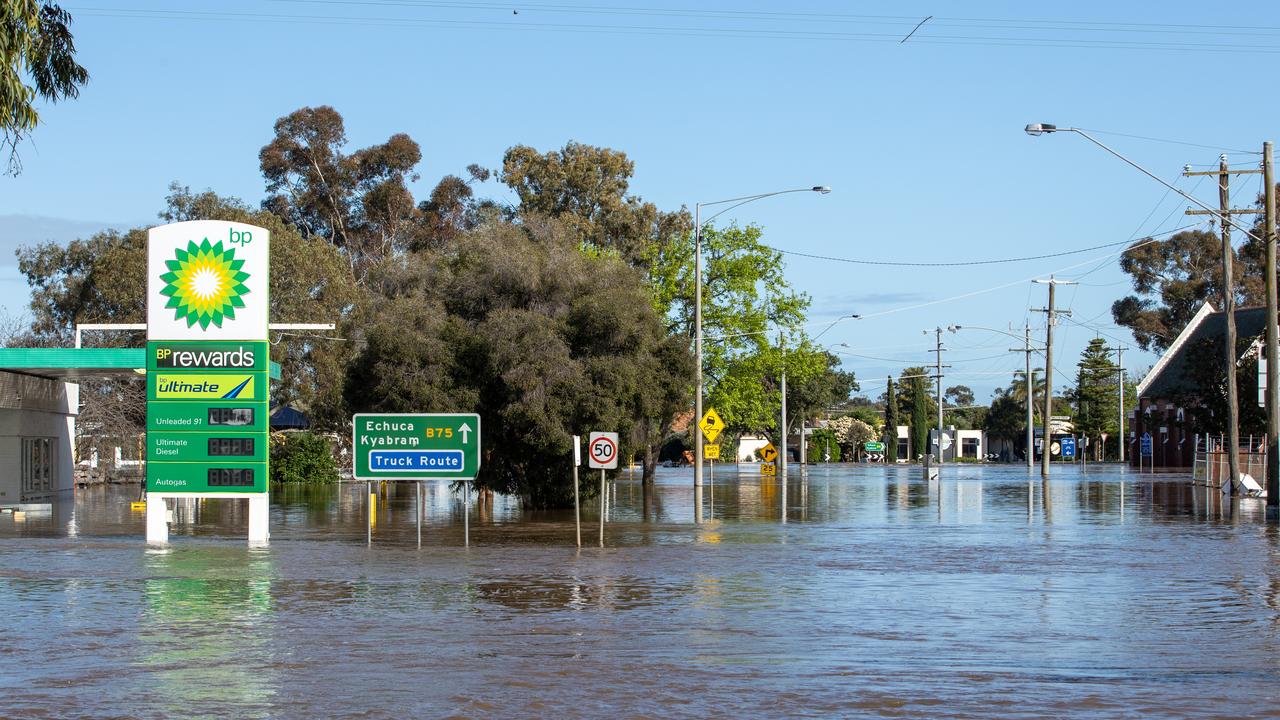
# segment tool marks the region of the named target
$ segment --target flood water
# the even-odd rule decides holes
[[[664,470],[649,496],[624,471],[610,487],[606,548],[597,548],[598,510],[583,510],[583,550],[575,551],[573,513],[525,513],[504,498],[470,508],[470,548],[463,548],[462,501],[442,484],[427,484],[420,509],[414,485],[390,486],[378,502],[372,546],[366,546],[365,487],[287,488],[273,493],[270,548],[247,549],[244,503],[213,501],[177,506],[167,550],[145,549],[143,513],[129,510],[137,488],[86,488],[47,509],[0,519],[0,717],[43,718],[792,717],[1265,717],[1280,713],[1280,537],[1259,500],[1224,501],[1182,476],[1139,475],[1111,466],[1057,469],[1048,487],[1021,467],[944,467],[941,483],[923,482],[919,468],[835,465],[792,470],[786,488],[748,467],[716,466],[713,486],[700,497],[704,522],[695,525],[691,469]],[[423,547],[416,547],[419,508]]]

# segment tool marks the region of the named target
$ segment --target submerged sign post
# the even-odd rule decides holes
[[[355,479],[369,481],[420,481],[428,479],[474,481],[480,467],[480,416],[473,413],[426,413],[422,414],[356,414],[353,418],[353,475]],[[469,546],[469,486],[464,486],[464,543]],[[421,547],[421,506],[416,512],[418,527],[418,543]],[[367,528],[367,544],[372,540],[371,519]],[[418,496],[421,503],[421,487],[419,483]]]
[[[147,347],[147,541],[154,544],[167,542],[166,497],[239,497],[249,499],[249,543],[262,545],[268,540],[267,503],[269,440],[269,357],[268,328],[269,230],[255,226],[225,221],[178,222],[148,230]]]

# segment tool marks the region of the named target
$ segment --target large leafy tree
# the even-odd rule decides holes
[[[1017,451],[1025,453],[1025,424],[1025,406],[1020,404],[1015,398],[1008,394],[997,394],[988,412],[984,418],[984,429],[991,437],[1012,443]]]
[[[140,323],[145,321],[146,277],[146,228],[135,228],[126,232],[104,231],[62,246],[52,242],[21,248],[17,253],[20,269],[31,288],[32,327],[29,342],[52,346],[69,345],[76,323]],[[273,234],[271,244],[270,317],[279,322],[343,322],[357,301],[357,293],[340,254],[320,238],[305,239],[271,213],[253,209],[237,199],[221,197],[212,192],[195,193],[175,184],[159,217],[166,222],[202,219],[230,220],[263,226]],[[274,345],[273,358],[282,364],[282,382],[273,383],[273,400],[303,406],[320,425],[338,425],[345,415],[339,392],[347,348],[345,343],[325,339],[291,336]],[[87,343],[104,346],[135,346],[142,341],[141,334],[115,333],[85,338]]]
[[[1222,307],[1221,237],[1214,233],[1191,229],[1162,240],[1147,238],[1135,242],[1121,257],[1120,264],[1123,271],[1131,277],[1134,293],[1114,302],[1111,313],[1117,324],[1130,328],[1138,345],[1145,350],[1162,351],[1168,347],[1204,302],[1208,301],[1218,308]],[[1259,299],[1247,296],[1245,278],[1251,271],[1248,262],[1235,262],[1233,268],[1237,304],[1242,304]]]
[[[762,230],[756,226],[703,229],[702,237],[704,260],[703,285],[704,381],[709,404],[719,410],[731,432],[760,432],[775,428],[781,402],[779,382],[784,361],[788,369],[789,383],[802,383],[829,368],[828,356],[802,340],[783,350],[779,334],[799,338],[810,300],[806,295],[795,292],[785,278],[782,255],[762,243]],[[692,341],[694,333],[694,244],[690,236],[666,236],[650,246],[645,262],[655,308],[665,318],[668,331]]]
[[[630,179],[634,172],[634,164],[622,151],[570,142],[562,148],[542,153],[529,146],[518,145],[506,150],[499,179],[517,193],[522,214],[561,218],[583,244],[616,252],[632,264],[639,264],[649,257],[653,244],[684,236],[690,226],[688,212],[662,212],[654,205],[628,193]]]
[[[51,103],[78,96],[79,88],[88,81],[88,72],[76,61],[70,14],[55,3],[38,0],[3,0],[0,4],[0,152],[8,149],[8,173],[17,174],[21,167],[17,149],[20,142],[37,127],[41,118],[36,101],[43,100]]]
[[[344,150],[347,140],[342,116],[330,106],[304,107],[281,118],[274,124],[275,136],[259,153],[260,165],[270,193],[263,206],[297,228],[304,237],[321,237],[344,252],[353,278],[364,279],[370,271],[412,243],[419,227],[417,212],[408,184],[419,177],[413,170],[422,157],[419,145],[404,133],[392,135],[386,142],[348,153]]]
[[[407,262],[396,294],[385,299],[369,330],[367,344],[352,366],[345,389],[353,410],[479,412],[483,418],[483,464],[478,486],[519,496],[533,507],[561,506],[572,501],[571,436],[592,429],[619,431],[625,439],[623,453],[648,444],[644,424],[655,417],[670,417],[687,406],[691,364],[685,339],[668,335],[651,305],[642,275],[616,257],[582,251],[574,230],[556,221],[526,219],[519,224],[492,222],[461,238],[447,253],[416,255]]]

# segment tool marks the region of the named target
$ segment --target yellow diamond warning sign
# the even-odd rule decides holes
[[[699,427],[706,439],[710,443],[714,443],[724,428],[724,422],[713,407],[707,410],[699,423]]]
[[[771,442],[759,450],[762,459],[764,463],[771,464],[775,461],[778,455],[778,451]]]

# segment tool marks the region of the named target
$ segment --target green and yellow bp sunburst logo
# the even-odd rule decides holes
[[[243,296],[250,291],[243,283],[251,276],[242,270],[245,259],[235,259],[235,248],[224,249],[221,241],[213,244],[206,238],[198,244],[189,240],[185,250],[179,247],[175,251],[175,259],[165,260],[169,272],[159,276],[165,287],[159,292],[169,298],[165,308],[175,310],[175,320],[185,319],[188,327],[199,324],[202,330],[212,325],[221,328],[224,318],[235,319],[235,309],[245,307]]]

